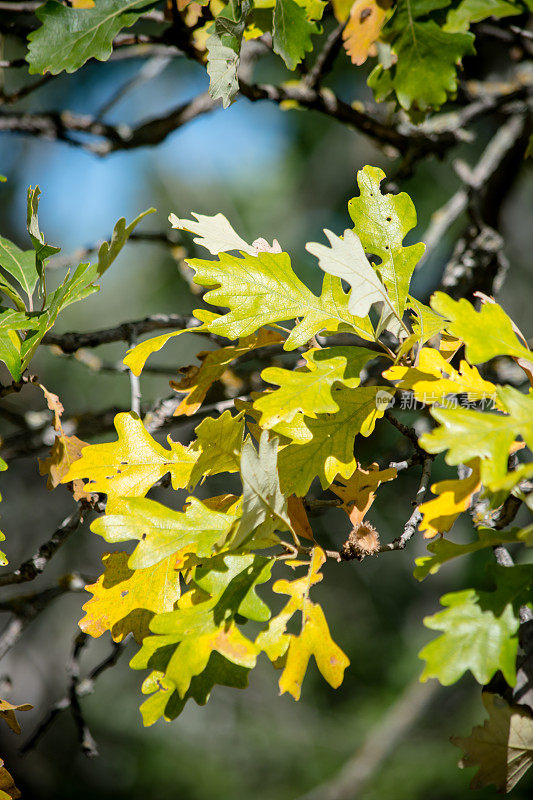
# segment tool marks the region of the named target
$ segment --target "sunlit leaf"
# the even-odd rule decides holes
[[[139,644],[149,633],[149,624],[154,615],[166,611],[170,611],[180,596],[179,574],[174,568],[173,558],[169,557],[150,567],[132,570],[128,565],[128,554],[124,552],[106,553],[102,558],[106,570],[97,582],[85,588],[94,596],[84,604],[83,609],[86,613],[79,623],[81,630],[96,638],[106,631],[110,631],[114,640],[119,642],[130,632]]]

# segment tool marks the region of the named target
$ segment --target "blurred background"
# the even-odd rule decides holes
[[[278,695],[276,671],[262,658],[245,692],[217,687],[205,709],[189,703],[179,719],[143,729],[138,707],[143,674],[131,671],[126,664],[136,648],[131,644],[117,665],[99,678],[94,693],[81,702],[101,755],[90,761],[80,753],[71,716],[62,713],[35,749],[20,759],[16,753],[52,704],[64,697],[68,686],[67,666],[85,594],[68,594],[54,601],[27,630],[0,666],[12,682],[11,701],[32,703],[35,710],[19,714],[22,737],[0,727],[1,751],[25,798],[62,798],[221,800],[256,797],[266,800],[295,800],[339,772],[343,764],[365,747],[361,765],[378,762],[356,795],[366,800],[445,800],[470,797],[468,785],[473,773],[455,767],[461,752],[449,743],[450,735],[466,735],[485,718],[478,685],[468,676],[453,688],[416,688],[422,665],[416,653],[433,636],[422,624],[423,615],[437,611],[439,595],[484,580],[485,555],[451,565],[420,585],[412,577],[414,558],[426,549],[416,540],[406,550],[344,565],[328,564],[315,596],[324,604],[333,637],[352,660],[341,689],[331,690],[311,664],[300,702]],[[167,214],[224,213],[245,240],[276,238],[292,256],[296,272],[315,290],[321,281],[316,263],[303,249],[308,240],[319,240],[324,226],[340,233],[349,222],[346,202],[356,193],[355,172],[367,163],[381,166],[392,177],[397,165],[360,134],[311,112],[287,110],[242,99],[228,109],[198,118],[157,146],[100,158],[67,144],[4,134],[0,137],[0,170],[9,180],[0,186],[1,234],[28,248],[25,226],[26,186],[38,184],[42,191],[39,223],[47,238],[67,255],[108,237],[116,220],[155,205],[158,211],[143,222],[142,231],[168,232]],[[175,244],[137,242],[129,243],[105,278],[100,293],[66,310],[54,331],[93,330],[159,312],[189,313],[197,304],[179,267],[185,248],[194,253],[189,236]],[[73,508],[72,498],[64,488],[49,494],[34,455],[13,459],[2,477],[2,529],[6,536],[5,548],[12,567],[31,555]],[[129,409],[130,389],[127,375],[94,367],[41,347],[31,367],[50,391],[59,393],[68,415]],[[526,164],[503,210],[502,231],[511,268],[499,300],[521,328],[531,331],[532,172]],[[141,67],[136,60],[89,64],[76,75],[59,77],[17,107],[37,111],[60,107],[96,114]],[[202,68],[175,57],[162,64],[156,80],[133,89],[103,114],[106,121],[130,123],[166,110],[208,88]],[[422,238],[432,215],[459,185],[450,164],[432,158],[421,163],[413,176],[400,184],[414,199],[420,222],[410,241]],[[84,527],[77,532],[28,591],[52,585],[54,578],[72,570],[94,577],[101,572],[100,556],[111,547]],[[370,516],[385,542],[397,537],[409,515],[419,473],[415,470],[381,489]],[[168,379],[207,345],[197,336],[175,340],[150,360],[162,373],[142,375],[143,403],[169,395]],[[414,293],[424,301],[437,284],[457,237],[467,223],[464,217],[455,225],[414,279]],[[359,460],[384,465],[407,455],[394,429],[383,423],[371,443],[360,442]],[[5,439],[18,433],[13,412],[43,412],[43,395],[31,387],[1,402],[0,429]],[[331,81],[339,93],[369,101],[365,68],[355,70],[342,54]],[[320,541],[338,546],[348,533],[342,512],[334,511],[313,520]],[[487,123],[479,126],[477,140],[453,152],[473,164],[494,130]],[[112,650],[108,635],[88,644],[81,667],[86,672]],[[394,724],[406,695],[421,707],[399,738],[394,736]],[[117,364],[125,353],[124,344],[101,346],[94,354],[105,364]],[[12,91],[25,79],[21,69],[3,72],[4,89]],[[513,791],[516,798],[531,798],[532,774]],[[169,498],[169,489],[153,496],[177,507],[184,498]],[[433,481],[449,475],[449,469],[437,459]],[[276,79],[278,65],[267,63],[260,68]],[[479,800],[496,796],[490,788],[477,793]],[[7,41],[5,57],[16,58],[14,46]],[[466,526],[455,531],[458,539],[469,534]]]

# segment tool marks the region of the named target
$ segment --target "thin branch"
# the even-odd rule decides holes
[[[311,89],[318,87],[323,79],[331,70],[338,54],[342,46],[342,35],[346,26],[347,20],[339,25],[331,32],[326,41],[313,66],[303,78],[303,82],[305,86]]]
[[[519,140],[526,124],[525,116],[521,114],[510,117],[498,130],[485,149],[475,168],[468,175],[468,186],[464,186],[455,193],[438,211],[433,214],[430,224],[424,236],[426,250],[418,265],[419,268],[426,262],[444,237],[448,230],[467,208],[471,196],[482,192],[491,177],[499,168],[502,161],[510,150]],[[467,178],[464,172],[462,178]]]
[[[405,525],[402,535],[390,543],[381,545],[379,552],[386,552],[400,550],[404,549],[409,541],[417,531],[422,517],[419,507],[423,502],[428,489],[431,477],[431,471],[433,460],[433,455],[426,455],[423,462],[422,469],[422,474],[418,489],[413,501],[414,510]]]
[[[75,685],[71,686],[67,695],[53,705],[37,728],[20,750],[22,756],[34,748],[38,742],[47,731],[60,713],[71,708],[74,695],[79,710],[79,700],[93,692],[97,678],[104,672],[115,665],[124,651],[126,642],[113,643],[111,653],[105,658],[89,673],[88,677],[82,680],[79,679],[79,668],[75,680]],[[93,745],[95,741],[91,738]],[[79,717],[77,723],[79,727]],[[86,738],[82,736],[82,741]]]
[[[0,398],[5,397],[13,393],[19,393],[24,386],[37,382],[38,380],[37,376],[33,375],[24,375],[20,380],[14,381],[10,384],[4,385],[0,384]]]
[[[143,334],[166,329],[175,329],[179,330],[192,329],[201,326],[201,322],[193,317],[186,317],[176,314],[154,314],[139,320],[129,321],[113,327],[90,332],[70,332],[62,334],[47,333],[42,340],[42,344],[58,346],[65,354],[71,354],[81,348],[93,348],[102,345],[120,341],[129,342]],[[220,337],[216,337],[212,334],[207,334],[210,339],[219,343],[224,340]]]
[[[9,622],[0,636],[0,660],[11,649],[18,640],[27,626],[56,598],[68,592],[76,592],[83,591],[87,581],[78,574],[74,573],[61,577],[56,586],[37,592],[28,595],[16,596],[0,602],[0,611],[14,614],[14,618]]]
[[[50,560],[57,551],[79,527],[83,521],[85,511],[88,506],[81,500],[75,509],[61,524],[56,530],[51,538],[42,544],[34,555],[29,559],[25,561],[13,572],[0,575],[0,586],[12,585],[33,580],[43,572]]]

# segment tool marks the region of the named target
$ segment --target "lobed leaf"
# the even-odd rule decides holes
[[[301,412],[310,418],[316,418],[318,413],[336,413],[339,409],[331,390],[335,384],[340,383],[350,388],[354,388],[360,384],[360,372],[369,361],[376,357],[376,353],[370,350],[353,346],[345,347],[340,346],[320,349],[312,349],[303,354],[307,368],[292,371],[275,367],[268,367],[262,371],[261,376],[264,381],[279,385],[279,389],[266,393],[254,401],[254,407],[261,412],[260,426],[269,429],[281,421],[291,422],[297,413]]]
[[[82,607],[86,613],[79,623],[81,630],[97,639],[106,631],[110,631],[114,641],[121,641],[131,632],[139,644],[149,633],[149,624],[154,615],[171,610],[180,596],[179,573],[175,570],[173,560],[170,556],[147,568],[133,570],[128,565],[128,554],[124,552],[106,553],[102,558],[106,570],[96,583],[85,587],[94,596]]]
[[[342,289],[340,281],[324,280],[321,298],[317,297],[300,281],[292,270],[289,256],[285,253],[259,252],[255,257],[244,253],[240,258],[222,252],[216,261],[191,259],[186,262],[196,271],[195,282],[205,287],[216,287],[204,294],[204,300],[216,306],[222,306],[230,309],[229,313],[217,317],[208,323],[208,330],[232,339],[252,334],[264,325],[269,325],[276,322],[299,318],[284,345],[284,349],[291,350],[303,344],[320,331],[352,330],[366,339],[374,339],[371,321],[357,318],[348,310],[348,299]]]
[[[118,436],[118,441],[104,444],[89,445],[83,449],[81,458],[73,463],[68,473],[62,479],[63,484],[81,477],[89,480],[88,490],[126,497],[142,497],[154,483],[169,472],[174,489],[186,487],[190,480],[191,472],[197,456],[183,445],[168,438],[170,449],[168,450],[154,440],[145,428],[138,416],[133,413],[120,413],[115,418],[115,426]]]
[[[370,386],[352,390],[344,388],[335,391],[334,398],[340,409],[336,414],[319,414],[316,419],[306,420],[299,425],[297,417],[291,425],[286,425],[283,431],[285,435],[290,436],[293,428],[298,438],[281,448],[278,460],[281,486],[284,492],[304,497],[314,478],[318,476],[324,489],[328,487],[338,474],[348,479],[356,469],[357,462],[354,456],[354,443],[356,435],[360,434],[366,437],[373,432],[376,421],[383,416],[385,409],[377,403],[377,394],[388,387]]]
[[[511,706],[502,698],[495,694],[483,691],[482,696],[483,703],[489,715],[483,726],[475,726],[468,737],[452,737],[451,741],[465,752],[459,763],[460,768],[478,766],[478,771],[470,783],[470,789],[478,789],[494,784],[499,792],[510,792],[533,763],[533,717],[530,711],[523,706]]]
[[[182,559],[185,555],[193,554],[200,558],[210,558],[217,543],[224,540],[239,517],[231,513],[222,513],[213,509],[196,498],[189,497],[183,512],[178,512],[150,499],[137,497],[128,497],[112,503],[106,515],[95,520],[90,527],[92,531],[102,536],[107,541],[113,543],[137,539],[138,543],[127,563],[130,569],[138,570],[150,567],[179,552]]]
[[[34,12],[43,25],[28,35],[29,44],[27,58],[30,74],[49,73],[56,75],[63,71],[71,73],[83,66],[91,57],[105,62],[112,53],[114,39],[121,29],[132,26],[152,3],[152,0],[100,0],[91,8],[71,8],[53,0],[50,0]]]
[[[497,303],[485,303],[478,312],[471,303],[463,298],[458,301],[441,292],[435,292],[431,299],[431,307],[450,320],[446,327],[450,334],[465,342],[465,356],[471,364],[483,363],[497,356],[506,355],[533,361],[533,355],[529,349],[519,342],[511,320]]]

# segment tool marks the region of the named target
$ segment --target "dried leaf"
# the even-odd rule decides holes
[[[452,743],[461,748],[465,754],[458,764],[462,768],[474,766],[479,768],[470,785],[470,789],[478,789],[494,784],[499,792],[510,792],[520,779],[533,763],[533,714],[522,706],[509,706],[503,698],[488,692],[483,692],[482,697],[484,705],[489,715],[483,726],[474,727],[469,737],[451,737]]]
[[[366,61],[368,56],[376,56],[376,50],[375,43],[387,18],[391,4],[390,0],[356,0],[351,9],[349,20],[343,32],[344,47],[353,64],[361,65]]]
[[[12,731],[17,734],[21,734],[21,728],[16,716],[16,711],[23,711],[30,710],[34,707],[29,704],[13,704],[5,700],[0,699],[0,718],[4,720]]]

